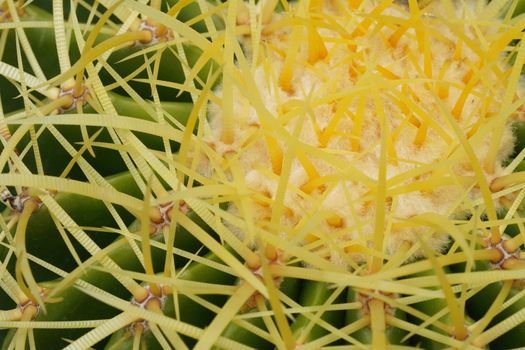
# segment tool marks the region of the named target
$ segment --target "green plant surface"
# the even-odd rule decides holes
[[[53,130],[42,128],[38,130],[38,147],[40,151],[39,164],[46,174],[85,180],[84,170],[77,164],[77,158],[80,156],[101,175],[108,176],[127,170],[126,164],[118,155],[124,146],[115,146],[109,132],[103,128],[103,121],[99,119],[99,125],[90,126],[82,125],[76,125],[72,118],[56,120]],[[154,106],[146,101],[139,106],[131,98],[113,93],[109,94],[118,114],[125,117],[131,117],[150,122],[155,121]],[[162,109],[174,129],[185,124],[191,110],[191,104],[182,102],[162,102]],[[164,147],[163,138],[151,133],[136,132],[137,137],[150,149],[161,151]],[[17,118],[23,113],[23,110],[5,117],[12,123],[11,132],[15,132],[21,123],[28,123]],[[28,152],[24,159],[24,164],[32,171],[37,172],[37,163],[34,153]],[[19,148],[29,150],[31,146],[31,137],[26,134],[19,143]],[[44,121],[36,116],[34,120],[29,122],[37,127]],[[86,106],[84,113],[95,114],[96,110],[90,106]],[[180,144],[171,141],[170,146],[175,152]],[[150,123],[146,123],[152,128],[158,128],[158,126]]]
[[[525,223],[525,86],[522,75],[525,58],[523,0],[299,0],[289,1],[193,0],[0,0],[0,321],[1,350],[290,349],[509,349],[525,347]]]

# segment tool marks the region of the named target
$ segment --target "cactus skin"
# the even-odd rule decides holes
[[[219,284],[231,284],[235,278],[228,274],[220,272],[202,264],[192,262],[178,277],[184,280],[208,282]],[[176,296],[177,300],[177,307],[181,315],[181,321],[204,326],[212,320],[213,313],[184,295],[181,294]],[[129,344],[133,342],[133,336],[129,329],[123,329],[112,336],[105,348],[107,350],[117,350],[129,348]],[[150,333],[146,331],[142,340],[146,349],[161,349],[160,345],[156,339]],[[168,295],[163,311],[166,316],[175,317],[175,308],[174,304],[175,296]],[[213,297],[207,299],[220,307],[224,302],[224,298],[220,297],[217,298]],[[221,262],[218,258],[212,254],[208,254],[204,257],[212,261]]]
[[[137,46],[133,39],[118,48],[105,61],[127,84],[118,83],[104,67],[98,74],[88,67],[85,82],[95,98],[87,101],[81,110],[55,110],[35,124],[43,170],[32,149],[29,131],[16,143],[16,152],[29,148],[19,164],[14,160],[4,162],[3,174],[15,174],[21,178],[30,173],[96,183],[103,178],[124,198],[134,198],[144,206],[139,209],[123,203],[111,214],[106,204],[88,194],[57,192],[55,199],[77,225],[86,229],[98,249],[118,247],[107,255],[123,272],[106,273],[100,259],[77,277],[124,301],[127,307],[102,301],[103,293],[94,298],[72,284],[48,300],[33,321],[103,320],[103,326],[91,328],[35,329],[25,333],[15,325],[24,317],[22,305],[12,300],[12,294],[26,293],[30,279],[25,269],[20,276],[16,264],[27,253],[63,271],[64,276],[80,271],[45,205],[30,215],[21,247],[18,227],[24,226],[22,222],[5,231],[5,223],[15,219],[24,220],[23,207],[18,211],[5,208],[0,235],[0,345],[2,350],[30,348],[27,338],[36,343],[36,349],[80,349],[84,337],[93,336],[87,347],[106,350],[164,348],[151,330],[145,329],[139,343],[129,324],[98,338],[96,332],[113,325],[111,317],[130,314],[128,302],[141,293],[127,288],[114,277],[129,278],[142,288],[156,285],[150,279],[168,277],[175,285],[177,281],[202,282],[201,291],[185,294],[184,289],[168,295],[160,314],[185,326],[181,328],[160,320],[157,326],[180,337],[189,349],[196,345],[203,334],[216,338],[213,349],[240,347],[270,349],[283,343],[287,348],[361,344],[376,349],[384,344],[434,349],[459,347],[452,330],[450,335],[431,324],[426,329],[451,338],[441,342],[417,334],[417,328],[426,318],[449,306],[446,286],[452,289],[467,325],[483,323],[505,280],[516,280],[505,301],[521,292],[519,249],[523,247],[523,204],[519,203],[525,166],[523,161],[514,169],[519,179],[497,186],[507,174],[503,171],[525,147],[525,124],[521,105],[514,106],[510,118],[493,109],[492,98],[474,94],[472,105],[486,103],[487,119],[513,119],[511,124],[463,123],[456,115],[458,129],[467,126],[465,145],[475,146],[472,158],[486,156],[477,152],[475,140],[478,128],[503,129],[495,176],[481,164],[477,182],[464,175],[472,165],[455,162],[468,147],[457,142],[448,152],[454,156],[426,171],[414,167],[418,181],[389,177],[386,174],[398,165],[392,140],[400,136],[394,132],[387,140],[379,130],[385,181],[358,173],[364,167],[354,166],[346,181],[371,184],[366,191],[354,192],[345,187],[337,194],[339,202],[329,208],[323,206],[330,196],[330,174],[325,178],[324,167],[340,167],[339,153],[359,154],[375,136],[366,133],[360,146],[358,132],[321,124],[323,113],[331,113],[344,105],[355,120],[359,108],[380,115],[380,109],[339,99],[330,111],[319,112],[307,104],[318,103],[314,83],[303,99],[288,98],[299,91],[293,86],[312,71],[322,77],[326,67],[315,66],[331,56],[330,44],[343,43],[353,78],[379,75],[376,90],[388,80],[397,81],[395,64],[376,67],[373,47],[360,51],[357,49],[367,39],[377,40],[377,45],[395,46],[396,37],[382,38],[384,27],[403,36],[404,31],[419,20],[440,23],[461,38],[461,28],[433,15],[431,1],[318,1],[272,4],[271,0],[252,7],[252,3],[226,0],[223,4],[202,1],[153,1],[146,5],[126,0],[111,10],[115,10],[92,45],[102,45],[118,37],[117,30],[125,19],[119,10],[137,9],[148,26],[169,23],[176,34],[169,41]],[[401,59],[421,63],[420,76],[406,79],[439,85],[453,80],[451,96],[479,84],[499,89],[490,76],[506,59],[486,57],[460,78],[447,76],[446,69],[428,74],[432,51],[424,46],[426,34],[440,38],[434,45],[447,41],[447,35],[409,29],[407,35],[419,45],[421,57],[411,57],[412,51]],[[37,0],[19,11],[24,31],[46,78],[51,80],[60,73],[53,22],[53,7],[61,2]],[[33,105],[41,108],[60,99],[31,92],[32,103],[18,96],[25,82],[0,66],[1,126],[0,158],[9,148],[9,139],[23,127]],[[82,148],[86,130],[77,125],[57,125],[56,128],[77,151],[82,149],[82,158],[97,175],[87,174],[77,163],[67,174],[64,171],[72,158],[49,131],[47,122],[57,113],[83,118],[81,113],[96,114],[110,104],[117,114],[129,118],[129,129],[90,126],[86,128],[89,137],[102,130],[95,140],[94,155]],[[414,191],[424,197],[435,190],[429,184],[443,182],[463,189],[472,186],[476,195],[464,195],[468,213],[448,218],[449,210],[432,212],[444,222],[428,224],[428,212],[404,216],[396,212],[397,198]],[[525,297],[495,315],[475,339],[467,339],[474,348],[508,349],[524,345],[525,316],[498,336],[490,339],[490,329],[510,320],[525,309]],[[69,36],[71,2],[78,7],[76,13],[81,24],[91,21],[80,40],[73,34],[66,50],[72,64],[89,56],[78,49],[113,2],[105,0],[87,5],[74,1],[62,4]],[[504,226],[515,231],[518,253],[512,268],[493,269],[494,250],[482,244],[476,230],[487,232]],[[423,98],[420,91],[399,90],[412,103],[399,122],[407,129],[418,129],[413,144],[428,136],[429,140],[440,125],[425,126],[417,103]],[[318,316],[337,330],[363,319],[371,319],[357,331],[322,342],[333,334],[319,325],[309,326],[309,317],[291,309],[305,307],[320,311],[328,299],[336,310]],[[518,56],[523,0],[506,5],[516,6],[511,15],[503,13],[511,33],[491,43],[493,50],[518,43],[509,60],[510,65],[521,58]],[[12,29],[0,32],[0,62],[18,68],[19,35]],[[303,122],[320,136],[322,148],[301,137],[291,138],[282,126],[305,110]],[[31,261],[30,272],[40,286],[52,291],[62,280],[57,274]],[[368,307],[369,300],[359,295],[395,295],[409,312],[386,305],[382,311]],[[247,286],[254,290],[246,305],[240,305],[230,318],[222,315],[229,310],[218,311],[229,301],[236,301],[237,291]],[[475,269],[468,272],[482,277],[498,276],[476,294],[474,277],[463,277],[470,254],[476,254]],[[243,313],[270,312],[272,318],[247,318],[266,338],[236,324],[235,317]],[[178,136],[172,139],[134,129],[136,120],[169,129]],[[108,228],[128,227],[144,257],[139,259],[120,233],[107,233]],[[295,57],[273,34],[292,43],[303,37],[308,57]],[[348,137],[349,148],[333,153],[326,136]],[[229,115],[233,115],[233,125],[248,133],[231,144],[227,130]],[[167,224],[152,210],[160,204],[175,203]],[[162,57],[159,64],[151,63],[147,68],[160,71],[156,80],[146,71],[132,73],[155,55]],[[16,5],[14,0],[0,1],[0,24],[11,20],[7,9]],[[353,32],[339,23],[338,15],[358,14],[347,22],[362,21]],[[452,57],[480,45],[473,38],[456,47]],[[122,141],[128,164],[112,146],[110,132]],[[300,165],[307,174],[298,180],[285,168]],[[288,153],[278,148],[287,142],[308,145]],[[142,224],[164,226],[148,239]],[[22,52],[23,72],[38,75]],[[83,261],[91,257],[78,242],[72,243]],[[213,319],[224,317],[222,332],[213,332]],[[257,124],[277,108],[280,119]],[[453,310],[439,320],[453,329]],[[384,337],[377,335],[376,322],[386,319]],[[202,64],[195,76],[187,81],[186,75],[197,62]],[[311,155],[330,154],[323,158],[329,165],[309,160]],[[391,234],[380,241],[368,239],[382,230]],[[18,194],[22,189],[0,180],[1,189],[6,187]],[[346,91],[335,86],[341,77],[333,77],[333,96]],[[250,144],[266,151],[240,154]],[[271,181],[246,173],[246,168],[269,176]],[[260,162],[253,170],[246,166],[243,157]],[[508,100],[516,104],[522,96],[522,86],[512,92],[518,97]],[[259,69],[271,73],[262,79],[267,89],[260,87]],[[304,201],[292,203],[289,196],[298,192]],[[481,23],[473,30],[488,41]],[[339,304],[361,303],[355,308],[345,310]],[[488,22],[498,1],[487,7]],[[322,6],[339,6],[337,16]],[[224,285],[224,292],[208,293],[207,290]],[[282,58],[274,62],[264,60],[272,53]],[[180,13],[160,14],[181,5]],[[46,21],[45,29],[32,24],[32,21]],[[368,65],[359,66],[360,60],[370,54]],[[396,17],[399,11],[409,13],[410,19]],[[337,31],[342,38],[331,38],[326,32]],[[494,210],[487,208],[487,196],[494,201]],[[347,201],[365,204],[348,209]],[[511,81],[514,71],[500,73]],[[437,90],[442,101],[447,101],[444,90]],[[483,198],[483,180],[490,193]],[[35,181],[26,180],[32,194]],[[264,310],[252,300],[264,300]],[[253,107],[256,117],[243,112]],[[403,98],[395,95],[393,101],[403,104]],[[101,86],[109,91],[105,102]],[[455,172],[455,166],[464,166],[464,172]],[[255,56],[252,44],[257,43],[259,51]],[[176,249],[168,261],[166,251]],[[376,19],[381,25],[369,31]],[[125,33],[145,35],[134,29]],[[444,128],[455,124],[441,121]],[[341,292],[331,299],[334,289]]]
[[[27,228],[26,235],[27,248],[29,252],[44,260],[52,263],[56,266],[67,271],[77,265],[60,235],[47,208],[44,207],[32,216]],[[55,199],[62,206],[69,208],[68,214],[80,225],[90,225],[94,224],[103,227],[115,227],[115,222],[111,218],[107,209],[103,203],[94,199],[72,194],[58,194]],[[108,178],[109,182],[116,190],[136,197],[142,195],[128,172]],[[37,270],[37,274],[45,281],[56,277],[57,276],[42,268]],[[95,239],[101,246],[108,245],[115,237],[101,237],[97,239],[95,235]],[[121,209],[123,218],[125,223],[130,224],[134,217]],[[42,249],[50,246],[54,247],[54,250]],[[6,251],[1,255],[5,256]],[[42,232],[46,232],[45,236]]]
[[[72,157],[49,131],[45,130],[39,138],[38,143],[42,151],[42,165],[46,173],[55,176],[59,176],[72,160]],[[103,176],[110,176],[127,170],[126,166],[119,156],[117,151],[100,147],[94,147],[95,157],[87,152],[83,153],[83,158]],[[153,122],[153,117],[142,107],[137,107],[136,103],[128,97],[112,93],[110,97],[120,115]],[[180,123],[185,125],[191,109],[191,104],[182,102],[164,102],[161,107],[170,115],[175,116]],[[71,145],[81,145],[76,147],[79,151],[84,140],[79,127],[71,125],[60,125],[56,128]],[[150,134],[136,133],[143,143],[149,148],[155,150],[163,149],[163,139]],[[85,175],[77,164],[67,174],[68,178],[85,180]],[[30,153],[23,159],[26,166],[33,172],[37,172],[34,155]],[[113,143],[107,130],[103,130],[93,141],[103,143]],[[26,147],[31,143],[29,136],[23,138],[19,144],[20,150]],[[87,127],[88,135],[93,135],[100,129],[96,127]],[[87,113],[97,113],[88,105],[83,112]],[[13,123],[10,130],[13,134],[19,127]],[[172,142],[171,144],[174,151],[178,149],[178,143]]]

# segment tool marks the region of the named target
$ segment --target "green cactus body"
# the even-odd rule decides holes
[[[103,147],[108,144],[113,145],[112,139],[108,132],[98,126],[88,126],[86,129],[89,140],[84,139],[81,127],[74,125],[67,121],[63,121],[64,125],[56,124],[56,129],[54,133],[44,129],[38,139],[38,145],[41,150],[40,157],[43,169],[50,175],[59,176],[65,176],[76,179],[86,179],[83,171],[76,163],[76,159],[80,155],[103,176],[109,176],[127,170],[126,164],[119,157],[117,146],[113,149]],[[139,107],[129,98],[112,93],[110,97],[120,115],[140,119],[151,123],[155,118],[149,113],[152,113],[152,104],[147,108]],[[178,122],[185,124],[191,108],[191,104],[179,102],[164,102],[161,108]],[[164,146],[163,139],[153,134],[136,133],[140,140],[149,148],[155,150],[161,150]],[[32,171],[36,171],[37,167],[34,154],[29,152],[24,159],[24,163]],[[18,148],[23,149],[32,144],[29,135],[21,140]],[[64,140],[74,147],[74,151],[67,150],[62,142],[58,138],[56,133],[62,136]],[[85,148],[86,142],[90,142],[94,144],[92,153]],[[92,107],[87,106],[83,113],[97,113]],[[10,132],[14,132],[19,128],[14,120]],[[172,141],[171,146],[175,152],[179,144]],[[177,125],[173,124],[173,129],[177,129]],[[40,123],[35,120],[35,124]]]

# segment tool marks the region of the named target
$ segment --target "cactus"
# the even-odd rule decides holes
[[[525,347],[525,264],[523,260],[525,197],[525,89],[521,76],[525,61],[523,1],[515,0],[472,1],[316,0],[279,1],[129,0],[70,1],[44,0],[0,0],[0,191],[3,212],[0,217],[0,349],[298,349],[343,348],[506,349]]]

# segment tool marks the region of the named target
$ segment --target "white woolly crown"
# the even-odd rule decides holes
[[[302,2],[287,12],[274,16],[269,23],[258,22],[259,35],[246,35],[241,39],[249,62],[255,62],[249,76],[235,76],[235,83],[221,86],[216,92],[222,104],[210,104],[206,140],[219,157],[206,162],[206,173],[225,172],[234,181],[242,181],[250,191],[247,201],[232,205],[232,212],[252,212],[254,224],[286,236],[297,235],[305,242],[337,243],[343,252],[359,255],[373,247],[391,255],[402,244],[420,244],[424,240],[433,250],[441,250],[448,240],[446,231],[436,222],[477,210],[484,201],[481,189],[503,173],[503,163],[512,151],[514,142],[511,127],[515,115],[502,113],[502,105],[523,98],[523,89],[513,77],[503,54],[492,55],[486,47],[497,46],[506,23],[490,17],[483,24],[468,18],[484,17],[472,8],[449,9],[438,1],[423,10],[394,4],[382,9],[377,1],[365,1],[355,8],[342,1]],[[234,115],[224,116],[225,106],[229,102]],[[225,127],[233,130],[231,138],[225,140]]]

